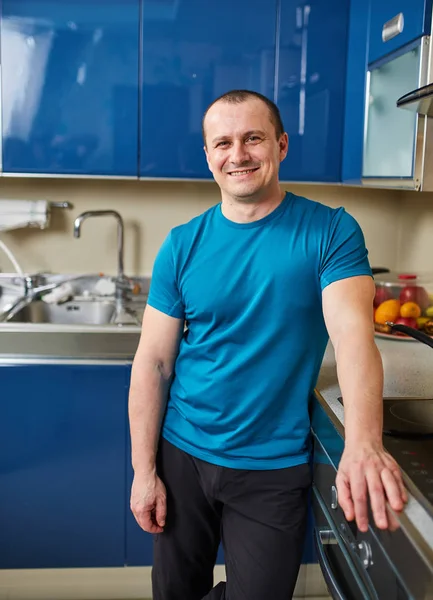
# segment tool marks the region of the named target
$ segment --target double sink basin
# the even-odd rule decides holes
[[[115,324],[116,314],[116,305],[114,301],[103,300],[74,299],[61,304],[51,304],[47,303],[42,300],[35,300],[22,308],[9,322],[14,323],[44,324],[63,325],[92,326],[97,326]],[[126,314],[128,318],[123,320],[122,325],[133,325],[140,326],[144,310],[144,303],[131,302],[126,305],[129,310]]]
[[[141,291],[135,295],[131,293],[119,308],[114,296],[96,296],[93,285],[101,278],[96,276],[93,280],[88,277],[81,282],[75,282],[72,298],[64,302],[52,303],[37,298],[25,305],[8,321],[0,323],[0,362],[6,360],[39,359],[37,360],[78,359],[92,362],[103,360],[132,360],[137,348],[141,331],[141,325],[149,288],[150,280],[146,278],[139,280]]]

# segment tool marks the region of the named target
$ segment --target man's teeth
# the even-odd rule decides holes
[[[250,169],[250,170],[235,172],[231,172],[230,175],[234,176],[245,175],[243,174],[248,174],[255,171],[257,169]]]

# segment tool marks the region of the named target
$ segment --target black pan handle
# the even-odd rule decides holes
[[[433,339],[428,335],[423,332],[411,327],[401,324],[395,324],[391,322],[386,322],[387,325],[390,326],[393,331],[404,333],[433,348]]]
[[[373,275],[383,273],[388,273],[391,271],[387,268],[383,267],[372,267],[371,269]]]

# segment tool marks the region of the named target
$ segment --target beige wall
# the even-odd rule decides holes
[[[125,219],[125,271],[132,275],[150,274],[156,252],[170,228],[188,220],[219,201],[219,191],[214,183],[196,183],[63,179],[29,179],[1,178],[0,183],[0,199],[45,199],[51,201],[70,201],[75,205],[72,211],[56,210],[49,230],[24,229],[2,234],[1,238],[16,255],[23,269],[28,272],[43,271],[76,273],[85,272],[97,272],[114,273],[116,268],[116,222],[109,218],[90,219],[84,223],[80,240],[73,238],[73,221],[80,212],[92,209],[117,209]],[[419,232],[419,238],[412,232],[413,242],[421,241],[425,248],[429,248],[428,229],[433,223],[433,213],[429,209],[427,222],[411,210],[413,195],[387,190],[369,190],[353,187],[314,185],[287,185],[283,188],[334,207],[343,206],[358,220],[364,232],[372,264],[397,268],[399,259],[406,261],[408,266],[426,253],[416,245],[410,253],[398,253],[398,234],[401,224],[400,209],[411,218],[411,226]],[[424,201],[416,200],[416,210],[426,211],[429,202],[433,206],[433,199],[426,196]],[[0,270],[12,271],[10,263],[0,251]]]
[[[398,265],[401,270],[415,270],[429,272],[433,272],[433,192],[426,193],[406,192],[402,195],[402,199],[399,218]]]

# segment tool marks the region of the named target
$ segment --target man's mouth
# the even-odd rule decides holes
[[[235,170],[227,173],[230,175],[236,177],[250,174],[258,170],[260,168],[258,167],[254,167],[254,168],[238,170]]]

